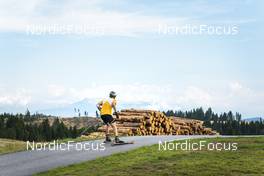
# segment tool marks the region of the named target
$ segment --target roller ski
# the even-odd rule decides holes
[[[134,141],[123,141],[121,140],[117,137],[115,137],[115,139],[111,144],[112,146],[123,145],[130,144],[134,144]]]

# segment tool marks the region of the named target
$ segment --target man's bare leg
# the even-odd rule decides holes
[[[114,130],[115,136],[115,142],[118,143],[125,143],[123,141],[119,140],[117,128],[116,123],[115,123],[111,124],[111,125]]]
[[[118,133],[116,125],[116,123],[112,123],[111,125],[114,131],[115,137],[118,137]]]
[[[109,125],[106,125],[106,131],[105,136],[106,134],[106,138],[105,142],[111,142],[109,131]]]
[[[109,125],[106,125],[106,136],[109,135]]]

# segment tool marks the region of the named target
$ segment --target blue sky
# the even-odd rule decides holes
[[[202,106],[206,108],[210,106],[218,112],[231,110],[241,112],[245,117],[252,116],[264,116],[263,100],[264,96],[263,46],[263,1],[223,1],[215,2],[202,0],[196,1],[149,1],[145,0],[137,1],[118,0],[110,1],[101,0],[52,1],[44,0],[38,1],[30,0],[26,3],[16,0],[0,1],[0,99],[0,111],[12,108],[14,112],[30,107],[33,111],[62,106],[87,98],[94,102],[106,96],[109,90],[116,90],[119,94],[120,101],[128,103],[147,102],[148,108],[161,109],[187,109]],[[197,26],[202,25],[212,26],[237,27],[239,32],[234,35],[213,35],[205,34],[201,35],[189,34],[164,34],[157,32],[160,26],[180,27],[187,25]],[[86,26],[103,29],[103,34],[99,35],[93,32],[86,34],[79,34],[73,33],[65,35],[59,34],[36,35],[28,33],[28,27],[36,25],[48,26],[55,24],[61,26],[71,25],[76,26]]]

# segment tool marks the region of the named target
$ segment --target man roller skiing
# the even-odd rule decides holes
[[[118,117],[116,109],[116,103],[117,105],[116,96],[117,96],[115,92],[113,91],[111,91],[109,97],[111,98],[107,100],[104,100],[100,101],[97,105],[98,110],[100,111],[101,117],[101,118],[106,126],[106,137],[105,142],[112,142],[110,136],[109,132],[109,128],[110,126],[113,128],[115,136],[115,143],[124,143],[124,141],[121,141],[118,136],[118,133],[116,125],[115,120],[112,115],[112,110],[113,108],[115,115],[116,113],[117,119]]]

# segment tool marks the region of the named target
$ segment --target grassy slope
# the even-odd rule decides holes
[[[0,154],[3,154],[15,152],[26,150],[26,142],[16,140],[6,139],[1,139],[0,137]]]
[[[131,151],[114,155],[107,157],[103,157],[95,160],[73,165],[67,167],[63,167],[39,174],[40,175],[95,175],[114,176],[118,175],[122,176],[141,175],[143,176],[148,175],[224,175],[264,175],[264,137],[259,137],[255,138],[228,138],[206,139],[209,142],[238,142],[238,151],[197,151],[193,152],[185,151],[158,151],[158,146],[154,145],[150,147],[144,147]]]
[[[12,153],[16,152],[23,151],[27,150],[27,143],[23,141],[7,139],[0,138],[0,155],[3,154]],[[91,140],[93,140],[92,138],[86,137],[79,137],[75,139],[72,138],[68,138],[60,140],[57,141],[60,143],[70,141],[79,142]],[[98,139],[101,139],[101,137],[98,137]]]

